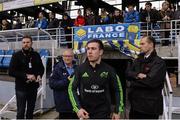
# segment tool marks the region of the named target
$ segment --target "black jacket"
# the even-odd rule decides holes
[[[158,115],[162,114],[163,110],[163,105],[162,90],[164,86],[165,77],[166,71],[166,66],[164,61],[159,57],[157,55],[155,51],[153,51],[150,56],[146,59],[144,59],[144,55],[140,55],[139,58],[136,59],[132,65],[127,71],[127,75],[129,79],[131,84],[130,86],[131,90],[129,96],[132,108],[133,109],[140,112],[148,114],[156,114]],[[143,73],[147,75],[147,77],[142,80],[138,79],[137,76],[139,73]]]
[[[73,109],[76,113],[81,107],[84,108],[88,112],[91,119],[98,118],[102,118],[100,119],[110,118],[111,108],[111,97],[113,94],[115,98],[116,108],[114,112],[118,113],[123,111],[123,95],[121,83],[119,78],[112,68],[108,65],[102,62],[99,64],[94,68],[89,64],[89,61],[87,61],[81,65],[76,69],[74,78],[73,79],[69,85],[69,89],[68,90]],[[77,93],[77,88],[79,89],[80,97],[81,98],[78,98]],[[113,93],[111,92],[114,91]]]
[[[72,112],[73,110],[72,111],[72,106],[69,99],[68,92],[68,86],[70,82],[69,83],[68,77],[70,76],[65,66],[63,61],[61,62],[60,62],[56,65],[55,66],[52,74],[49,80],[49,84],[51,89],[53,89],[55,105],[56,105],[56,110],[59,112]],[[75,70],[76,66],[76,65],[74,65],[73,67]]]
[[[27,80],[26,74],[33,74],[37,77],[38,75],[42,76],[44,72],[44,68],[42,62],[42,61],[39,54],[32,49],[28,54],[26,54],[21,50],[13,54],[10,64],[9,71],[9,75],[15,77],[15,86],[16,90],[24,90],[37,89],[39,87],[39,83],[37,82],[32,82],[28,83],[26,82]],[[32,65],[32,68],[29,68],[29,63],[33,64]]]
[[[51,18],[53,19],[49,20],[48,28],[58,28],[59,26],[59,20],[56,18]]]
[[[149,13],[147,10],[143,10],[140,14],[141,21],[143,22],[147,22],[146,19],[149,15],[150,17],[150,21],[151,23],[155,23],[160,20],[161,20],[160,14],[159,11],[151,9],[151,10]]]

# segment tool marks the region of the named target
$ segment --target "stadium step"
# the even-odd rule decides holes
[[[179,103],[180,99],[180,95],[179,97],[173,97],[173,103],[172,107],[173,105],[172,110],[173,108],[172,115],[172,119],[180,119],[180,101]]]

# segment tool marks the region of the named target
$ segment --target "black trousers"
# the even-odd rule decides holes
[[[59,112],[59,119],[78,119],[77,114],[73,112]]]
[[[33,113],[35,106],[36,99],[37,95],[37,88],[36,90],[32,90],[24,91],[16,90],[16,94],[17,108],[17,119],[24,119],[25,117],[26,116],[26,119],[33,119]],[[26,115],[25,114],[26,112]]]
[[[131,108],[129,115],[129,119],[159,119],[159,115],[153,114],[147,114],[140,112],[136,111]]]

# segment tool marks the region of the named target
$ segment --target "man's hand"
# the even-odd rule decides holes
[[[146,74],[140,73],[137,75],[137,78],[142,79],[146,78]]]
[[[71,76],[68,76],[68,80],[71,81],[72,80]]]
[[[26,75],[28,80],[26,82],[28,83],[34,81],[36,81],[36,79],[35,75],[29,74]]]
[[[27,74],[27,79],[33,81],[37,80],[36,79],[35,75],[29,74]]]
[[[112,120],[119,120],[120,118],[120,114],[116,113],[113,113],[112,118]]]
[[[89,118],[89,114],[86,110],[85,111],[82,107],[77,113],[78,118],[83,119],[88,119]]]
[[[42,80],[40,75],[38,75],[37,78],[36,82],[41,82]]]

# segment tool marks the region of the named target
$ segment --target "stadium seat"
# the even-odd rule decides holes
[[[2,56],[0,56],[0,67],[2,67],[2,62],[4,57]],[[0,55],[4,55],[4,50],[0,50]]]
[[[2,64],[3,68],[8,68],[10,64],[11,58],[12,57],[4,57],[3,62],[2,60]],[[13,55],[14,51],[15,50],[7,50],[6,52],[5,50],[5,55]]]
[[[50,54],[49,50],[45,49],[40,49],[39,51],[40,57],[43,57],[51,55]],[[48,59],[47,57],[46,60],[46,64],[47,66]]]

